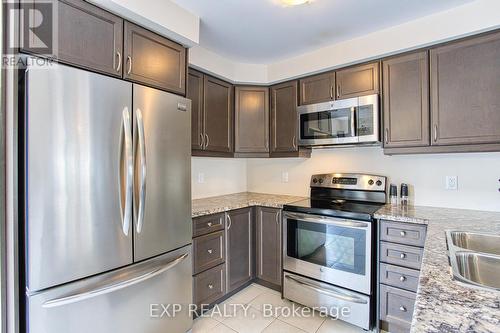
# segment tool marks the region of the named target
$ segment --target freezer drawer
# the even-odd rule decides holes
[[[370,329],[370,297],[325,283],[320,282],[284,271],[283,288],[283,296],[285,298],[310,307],[326,307],[329,311],[338,312],[338,319],[360,327],[366,330]],[[342,308],[347,308],[351,310],[345,312],[345,316],[341,315]]]
[[[54,63],[47,66],[30,66],[26,72],[25,81],[26,94],[25,117],[25,209],[27,288],[33,292],[118,268],[132,263],[132,173],[125,174],[126,165],[132,164],[132,116],[131,103],[132,85],[128,82]]]
[[[192,299],[192,285],[191,270],[192,264],[191,245],[144,262],[111,272],[28,296],[28,333],[108,333],[112,332],[129,333],[145,332],[152,333],[183,333],[189,330],[192,324],[188,306]],[[161,303],[166,307],[170,304],[183,304],[182,311],[174,317],[158,317],[164,312]]]

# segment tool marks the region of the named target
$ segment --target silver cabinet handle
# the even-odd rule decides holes
[[[406,278],[405,276],[401,276],[400,279],[401,282],[403,282],[407,279]]]
[[[161,274],[177,265],[189,256],[189,252],[188,252],[163,265],[150,270],[141,275],[124,281],[118,282],[114,280],[110,283],[94,289],[68,295],[55,299],[44,302],[42,307],[47,308],[51,308],[69,304],[81,301],[116,291],[123,289],[142,282]]]
[[[406,232],[405,231],[401,231],[400,234],[401,237],[405,237],[406,236]]]
[[[203,150],[204,146],[204,143],[205,141],[203,133],[200,133],[200,138],[199,145]]]
[[[334,97],[334,88],[332,85],[330,88],[330,98],[333,99]]]
[[[385,130],[385,143],[388,144],[389,142],[389,131],[387,127]]]
[[[327,224],[346,227],[357,228],[368,228],[370,224],[351,220],[345,220],[327,217],[315,215],[311,215],[298,213],[288,212],[284,212],[284,217],[309,222],[313,222],[318,223]]]
[[[406,258],[406,254],[405,253],[401,253],[400,256],[401,259],[405,259]]]
[[[297,135],[294,135],[292,140],[293,148],[296,150],[297,149],[296,136]]]
[[[131,73],[132,67],[132,60],[131,56],[127,56],[127,61],[128,65],[127,74],[129,75]]]
[[[213,285],[212,284],[208,284],[208,287],[210,290],[213,289]]]
[[[146,151],[145,142],[144,123],[141,109],[137,108],[136,113],[137,125],[139,142],[140,160],[140,171],[139,204],[137,218],[137,233],[141,233],[144,221],[144,215],[146,195],[146,174],[147,170]]]
[[[337,290],[332,288],[326,288],[319,286],[307,281],[287,275],[285,277],[309,289],[311,289],[319,293],[336,298],[342,300],[354,303],[363,304],[367,304],[368,301],[354,295],[348,294],[344,291]]]
[[[125,203],[123,208],[122,206],[122,230],[125,235],[128,236],[132,218],[133,183],[134,168],[133,165],[133,145],[132,140],[131,117],[127,106],[122,110],[122,124],[123,128],[122,137],[122,142],[124,142],[125,148],[125,163],[126,167],[125,178]],[[121,205],[121,199],[120,201],[120,207]]]
[[[436,123],[434,126],[434,141],[437,142],[438,136],[438,127]]]
[[[117,72],[119,72],[121,68],[122,59],[121,54],[118,50],[116,53],[116,54],[118,58],[118,63],[116,69]]]
[[[212,249],[208,249],[207,251],[210,255],[211,253],[212,255],[213,251]]]
[[[229,230],[231,226],[232,222],[229,214],[227,214],[227,223],[228,221],[227,226],[227,230]]]
[[[208,146],[210,141],[208,134],[205,133],[206,140],[205,141],[205,150]]]
[[[336,98],[339,98],[340,96],[340,86],[341,85],[337,84],[337,94]]]
[[[275,219],[277,224],[279,225],[279,217],[280,213],[279,210],[276,214]]]
[[[407,310],[404,306],[400,306],[399,310],[403,312],[407,312]]]

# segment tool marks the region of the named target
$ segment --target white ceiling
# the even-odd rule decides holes
[[[200,17],[200,45],[205,48],[234,61],[246,63],[267,64],[297,55],[385,28],[393,26],[470,2],[474,0],[314,0],[310,4],[294,7],[284,7],[276,3],[277,0],[172,0],[177,4]]]

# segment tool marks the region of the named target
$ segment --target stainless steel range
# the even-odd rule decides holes
[[[357,174],[333,174],[312,175],[310,198],[284,206],[283,251],[284,258],[283,263],[283,293],[286,298],[308,306],[326,309],[334,309],[349,308],[344,314],[329,310],[330,314],[336,313],[337,317],[365,329],[371,329],[374,322],[375,299],[374,295],[375,271],[374,267],[375,257],[375,227],[373,215],[386,201],[386,177]]]

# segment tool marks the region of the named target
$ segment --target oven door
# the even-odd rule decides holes
[[[299,118],[299,144],[307,146],[316,145],[345,144],[357,143],[358,139],[356,133],[356,110],[358,103],[358,98],[354,98],[344,100],[301,106],[298,108]]]
[[[372,292],[371,287],[372,223],[368,222],[327,217],[316,215],[291,212],[284,212],[283,244],[284,258],[283,264],[285,270],[306,276],[342,287],[361,292],[368,295]]]

